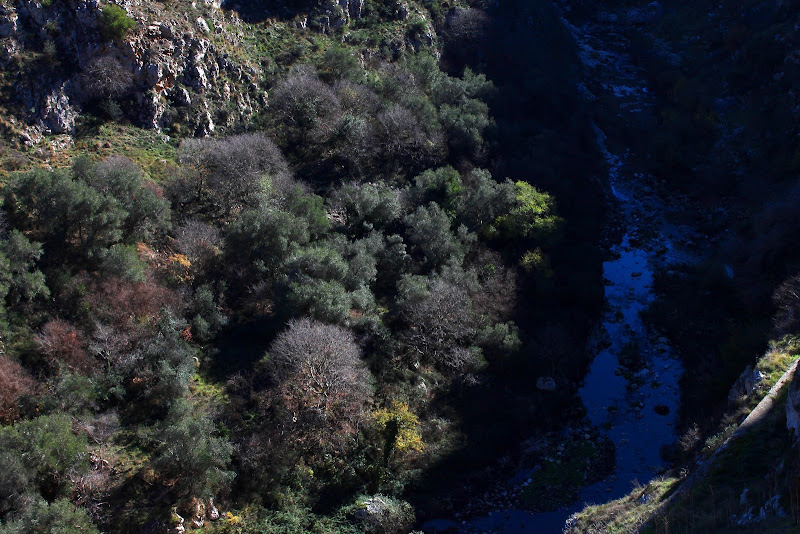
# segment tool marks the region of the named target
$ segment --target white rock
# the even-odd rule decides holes
[[[207,23],[203,17],[198,17],[196,20],[196,24],[198,28],[202,33],[206,34],[210,33],[210,29]]]

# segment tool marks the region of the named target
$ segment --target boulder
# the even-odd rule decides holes
[[[655,413],[663,416],[668,414],[670,410],[668,406],[664,405],[656,405],[654,408]]]
[[[555,380],[551,377],[539,377],[536,382],[536,388],[541,391],[551,392],[556,390],[557,386]]]
[[[202,33],[206,34],[210,33],[210,29],[206,21],[203,17],[199,17],[196,19],[196,23],[198,30]]]
[[[369,532],[408,532],[414,521],[414,511],[408,503],[394,498],[382,495],[375,495],[359,503],[359,508],[355,515],[356,520]]]
[[[732,386],[728,396],[728,401],[729,407],[734,407],[740,398],[750,395],[759,385],[764,380],[765,376],[759,369],[753,369],[749,364],[740,375]]]
[[[220,515],[219,511],[214,504],[213,498],[209,498],[208,502],[206,506],[206,518],[211,521],[215,521],[219,519]]]

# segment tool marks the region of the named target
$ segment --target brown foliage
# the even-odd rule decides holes
[[[18,416],[18,407],[16,401],[17,397],[24,394],[30,394],[34,391],[35,383],[34,379],[17,362],[10,359],[5,354],[0,354],[0,421],[4,424],[8,424],[14,421]]]
[[[153,324],[159,316],[163,307],[178,315],[184,304],[177,293],[151,279],[141,282],[129,282],[114,277],[110,277],[93,284],[86,297],[86,301],[92,311],[103,321],[112,325],[117,328],[124,328],[135,329],[139,326]]]
[[[47,322],[42,328],[41,332],[35,336],[38,349],[47,357],[50,368],[57,369],[62,365],[66,365],[69,370],[87,374],[91,372],[94,362],[85,350],[86,342],[81,332],[74,326],[67,322],[60,319],[54,319]]]

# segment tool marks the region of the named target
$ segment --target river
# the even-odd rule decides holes
[[[600,126],[596,126],[598,145],[604,155],[608,169],[607,186],[616,228],[603,265],[605,284],[605,309],[599,330],[604,341],[595,356],[578,393],[586,409],[586,426],[603,431],[614,444],[616,451],[616,465],[612,476],[582,489],[579,499],[571,505],[552,512],[534,513],[508,507],[500,507],[486,515],[428,522],[423,526],[426,532],[445,530],[463,532],[534,533],[562,532],[569,517],[589,503],[602,503],[627,495],[637,482],[645,484],[666,466],[660,455],[662,447],[675,442],[674,422],[680,402],[679,383],[682,372],[681,364],[666,340],[644,324],[640,315],[656,296],[653,287],[654,273],[671,265],[695,261],[696,252],[691,248],[696,238],[693,228],[671,223],[687,204],[674,197],[667,199],[659,193],[660,187],[651,176],[637,168],[637,155],[620,140],[607,138]],[[637,121],[652,108],[652,100],[643,76],[631,60],[628,50],[630,45],[615,21],[594,21],[576,26],[564,19],[576,39],[587,80],[592,80],[591,91],[613,95],[618,105],[617,121]],[[528,474],[523,471],[505,483],[511,495],[524,483]],[[621,368],[621,360],[629,364]]]

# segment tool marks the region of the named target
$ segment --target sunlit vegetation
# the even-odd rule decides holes
[[[575,298],[599,279],[599,255],[594,242],[601,205],[583,213],[581,189],[601,167],[591,145],[583,145],[579,159],[561,136],[589,139],[590,126],[572,94],[570,74],[544,83],[545,64],[530,78],[518,79],[513,65],[489,69],[483,43],[511,13],[490,14],[485,7],[425,2],[406,17],[403,4],[367,0],[362,17],[338,32],[324,33],[317,3],[285,2],[268,12],[252,4],[238,7],[258,39],[231,53],[262,61],[268,98],[250,123],[218,137],[192,138],[177,112],[165,136],[130,125],[131,77],[114,54],[100,55],[80,68],[90,102],[79,121],[74,146],[52,156],[3,148],[0,239],[0,526],[4,532],[53,531],[52,523],[71,531],[138,532],[185,526],[216,511],[211,532],[407,532],[424,513],[428,495],[443,494],[441,473],[456,464],[459,477],[514,446],[519,436],[557,425],[572,401],[569,387],[546,397],[530,387],[541,368],[553,375],[555,352],[540,350],[539,341],[577,318],[576,334],[556,375],[564,385],[580,376],[584,355],[578,350],[601,293]],[[103,38],[120,44],[138,26],[124,9],[109,3],[97,19]],[[286,22],[306,8],[314,14],[308,28]],[[528,36],[519,26],[508,45],[522,47]],[[561,48],[569,71],[576,59]],[[396,38],[410,45],[391,49]]]

